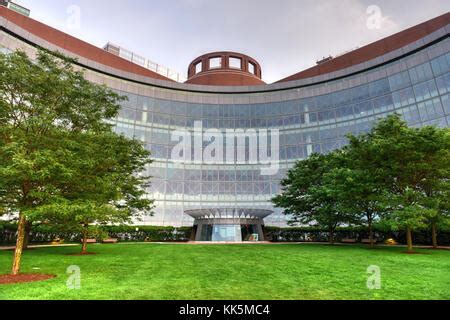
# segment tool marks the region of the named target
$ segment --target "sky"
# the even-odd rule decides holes
[[[445,13],[450,10],[450,1],[445,0],[238,0],[40,0],[14,0],[31,10],[31,17],[35,19],[102,48],[108,40],[186,75],[189,63],[202,54],[214,51],[237,51],[253,57],[262,65],[264,81],[271,83],[315,65],[317,60],[330,55],[335,56],[370,43]]]

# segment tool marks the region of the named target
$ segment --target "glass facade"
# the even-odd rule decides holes
[[[147,172],[153,177],[152,186],[148,191],[157,202],[157,214],[147,221],[169,225],[192,224],[191,219],[183,214],[184,210],[215,207],[234,207],[265,208],[274,210],[275,214],[265,220],[267,225],[284,225],[285,218],[280,211],[271,207],[270,199],[280,191],[280,181],[297,160],[304,159],[313,152],[326,153],[343,146],[348,142],[345,136],[349,133],[357,134],[369,131],[378,118],[397,112],[412,126],[434,125],[442,127],[448,126],[450,119],[450,54],[448,53],[406,70],[350,88],[307,98],[265,103],[231,104],[204,104],[165,100],[131,94],[123,91],[118,92],[129,97],[129,101],[124,103],[116,124],[116,131],[143,141],[155,160]],[[280,171],[274,175],[262,175],[258,165],[234,164],[215,165],[190,161],[179,163],[171,160],[171,152],[175,143],[171,140],[172,132],[178,130],[193,132],[195,121],[201,121],[204,129],[215,128],[225,133],[227,129],[257,129],[261,128],[278,129],[280,133]],[[394,65],[388,65],[369,73],[385,72]],[[368,78],[368,74],[362,73],[357,77]]]
[[[450,122],[450,66],[449,39],[445,38],[439,42],[380,66],[333,80],[296,87],[285,87],[281,89],[259,90],[255,92],[239,92],[217,93],[213,91],[200,92],[168,87],[158,87],[116,77],[88,69],[85,74],[89,80],[107,85],[118,93],[127,97],[114,124],[116,132],[141,140],[152,153],[153,163],[146,172],[153,177],[151,187],[147,190],[149,197],[155,200],[155,215],[144,219],[145,224],[175,226],[192,225],[194,220],[185,211],[206,208],[222,208],[235,207],[273,210],[274,214],[265,219],[266,226],[285,226],[287,220],[281,211],[271,205],[270,199],[280,192],[280,182],[296,161],[304,159],[314,152],[327,153],[347,144],[346,134],[350,133],[357,134],[369,131],[377,120],[395,112],[400,113],[411,126],[433,125],[446,128]],[[254,130],[267,129],[279,132],[279,169],[275,174],[267,175],[262,174],[263,164],[239,161],[243,156],[247,160],[255,150],[251,150],[246,140],[238,141],[230,162],[230,154],[219,154],[214,156],[226,161],[213,163],[195,159],[194,141],[199,138],[205,149],[213,142],[205,136],[211,128],[224,134],[228,130]],[[187,132],[192,140],[190,155],[186,156],[184,161],[174,160],[172,153],[178,143],[177,132]],[[224,237],[232,237],[232,227],[209,231]],[[202,126],[201,132],[195,129],[200,122]],[[225,147],[232,142],[226,140],[222,142]],[[4,34],[4,43],[11,43]],[[261,149],[261,140],[257,143]]]

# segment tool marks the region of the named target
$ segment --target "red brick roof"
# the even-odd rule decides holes
[[[392,51],[399,49],[424,37],[444,27],[450,23],[450,14],[448,12],[440,16],[398,33],[360,48],[350,52],[324,63],[300,72],[278,81],[279,82],[284,82],[303,79],[326,74],[369,61]]]
[[[57,46],[89,60],[103,64],[103,65],[127,72],[156,79],[174,82],[174,81],[148,69],[135,64],[110,53],[102,49],[69,35],[30,18],[15,12],[4,7],[0,6],[0,15],[9,21],[32,34]]]

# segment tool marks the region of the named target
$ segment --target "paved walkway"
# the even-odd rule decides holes
[[[240,244],[247,244],[280,245],[299,244],[306,245],[310,244],[315,245],[330,245],[329,243],[323,242],[261,242],[243,242],[239,243],[233,242],[200,242],[192,241],[190,242],[179,243],[181,244],[196,245],[219,244],[233,245]],[[336,243],[332,245],[341,246],[354,246],[356,245],[369,247],[369,245],[360,243],[349,244],[343,243]],[[377,244],[376,247],[397,247],[406,248],[406,245],[395,245]],[[433,247],[429,246],[415,245],[414,248],[419,249],[433,249]],[[438,246],[437,250],[438,249],[443,250],[450,250],[450,246]]]
[[[29,245],[28,248],[30,249],[37,248],[41,248],[58,247],[67,247],[80,246],[77,244],[63,244],[59,245]],[[6,251],[9,250],[14,250],[15,248],[15,246],[0,246],[0,250]]]
[[[120,244],[125,245],[151,244],[170,245],[324,245],[328,246],[331,244],[324,242],[270,242],[266,241],[254,242],[210,242],[192,241],[187,242],[119,242]],[[366,244],[357,243],[353,244],[339,243],[335,243],[334,246],[365,246],[370,247]],[[406,248],[406,245],[391,245],[379,244],[375,247],[395,247]],[[416,249],[433,249],[433,246],[425,246],[417,245],[413,247]],[[450,246],[439,246],[438,249],[443,250],[450,250]]]
[[[321,242],[269,242],[265,241],[257,242],[202,242],[191,241],[189,242],[122,242],[119,244],[126,245],[151,244],[176,245],[290,245],[294,244],[309,245],[330,245],[329,243]],[[79,246],[79,244],[63,244],[61,245],[31,245],[27,247],[31,249],[36,248],[63,247],[70,247]],[[391,245],[379,244],[375,247],[397,247],[406,248],[406,245]],[[333,245],[340,246],[353,246],[357,245],[370,247],[368,245],[358,244],[351,244],[337,243]],[[0,246],[0,250],[14,250],[16,246]],[[433,249],[433,246],[422,246],[418,245],[413,248],[420,249]],[[450,246],[440,246],[436,249],[443,250],[450,250]],[[113,244],[105,244],[108,245],[115,245]]]

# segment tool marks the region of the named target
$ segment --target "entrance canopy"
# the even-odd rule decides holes
[[[214,208],[209,209],[188,210],[185,213],[197,220],[202,219],[263,219],[271,215],[274,211],[261,209],[237,208]]]
[[[264,233],[263,229],[264,223],[263,219],[271,215],[274,211],[261,209],[235,208],[213,208],[209,209],[188,210],[184,212],[194,218],[195,238],[196,241],[240,242],[245,241],[264,241]]]

